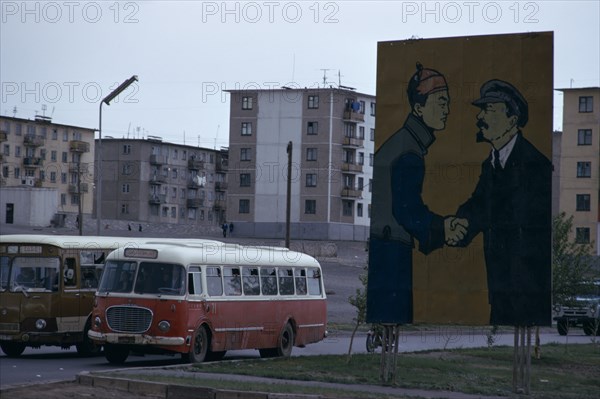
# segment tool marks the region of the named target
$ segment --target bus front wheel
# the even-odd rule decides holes
[[[208,347],[209,343],[207,330],[204,326],[200,326],[194,335],[190,351],[187,357],[187,361],[191,363],[202,363],[205,359],[207,355],[208,351]]]
[[[88,333],[90,329],[91,325],[91,321],[89,319],[85,326],[84,331],[83,338],[82,342],[76,344],[76,347],[78,355],[83,357],[88,356],[93,356],[99,354],[101,350],[101,345],[97,345],[89,338]]]
[[[5,354],[9,357],[19,357],[24,351],[26,347],[26,345],[22,343],[16,342],[2,342],[1,344],[0,342],[0,347]]]
[[[105,356],[108,362],[112,364],[124,364],[126,360],[129,355],[129,348],[125,346],[119,345],[110,344],[106,344],[104,348]]]

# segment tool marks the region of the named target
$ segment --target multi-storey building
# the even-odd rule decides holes
[[[577,242],[584,243],[595,242],[596,254],[600,256],[600,202],[599,198],[600,182],[600,88],[595,86],[590,88],[578,88],[560,89],[564,96],[563,103],[563,131],[561,141],[561,160],[559,182],[560,186],[559,209],[568,216],[573,215],[574,237]]]
[[[228,162],[227,158],[228,152],[226,148],[218,150],[168,143],[157,137],[150,136],[145,139],[126,139],[104,138],[102,142],[102,193],[101,198],[102,220],[127,220],[152,223],[176,223],[206,225],[218,225],[224,221],[226,209],[225,204],[227,185],[226,175]]]
[[[1,173],[0,182],[3,194],[0,199],[2,210],[0,220],[4,223],[11,223],[29,225],[48,225],[56,214],[73,215],[73,221],[79,213],[91,214],[93,207],[93,190],[94,129],[53,123],[49,117],[37,116],[32,120],[13,117],[0,116]]]
[[[228,218],[240,234],[265,238],[285,238],[287,217],[288,143],[291,143],[290,232],[292,238],[305,239],[366,240],[369,233],[372,167],[374,152],[375,97],[348,89],[338,88],[306,89],[290,89],[284,88],[274,90],[231,90],[230,108]]]

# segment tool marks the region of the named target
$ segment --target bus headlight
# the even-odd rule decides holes
[[[41,330],[45,329],[47,324],[45,320],[43,319],[37,319],[35,325],[36,329]]]
[[[98,328],[102,325],[102,322],[99,316],[96,316],[94,320],[94,326]]]
[[[169,327],[171,327],[169,322],[165,320],[158,322],[158,327],[161,331],[166,332],[171,328]]]

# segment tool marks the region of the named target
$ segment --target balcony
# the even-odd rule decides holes
[[[166,194],[150,194],[149,199],[149,204],[154,205],[158,205],[166,203]]]
[[[216,172],[227,172],[228,170],[228,160],[224,159],[222,159],[221,162],[216,162],[215,166]]]
[[[194,208],[203,207],[204,205],[204,199],[198,198],[190,198],[188,199],[187,200],[187,207],[190,208]]]
[[[24,144],[25,146],[34,147],[39,147],[44,145],[45,143],[45,139],[41,136],[36,136],[32,134],[26,134],[24,137]]]
[[[165,184],[167,180],[167,179],[165,176],[161,175],[154,175],[150,178],[149,183],[152,185],[158,185]]]
[[[362,191],[353,189],[351,188],[344,188],[343,190],[342,188],[341,195],[342,197],[351,198],[362,198]]]
[[[0,142],[2,142],[7,141],[8,137],[8,135],[6,131],[0,131]]]
[[[221,210],[226,208],[226,201],[224,200],[215,200],[214,203],[214,209],[217,210]]]
[[[363,169],[362,165],[356,164],[346,163],[342,163],[342,164],[341,168],[342,172],[355,173],[362,173]]]
[[[342,145],[345,147],[352,147],[354,148],[363,147],[364,140],[362,139],[351,137],[344,137],[343,140]]]
[[[203,170],[204,168],[204,161],[192,159],[189,159],[188,162],[188,169],[191,170]]]
[[[364,122],[364,114],[363,114],[359,112],[355,112],[351,110],[345,110],[343,116],[343,120],[349,122]]]
[[[227,182],[215,182],[215,190],[218,191],[226,191],[228,187],[228,186]]]
[[[39,157],[25,157],[24,159],[23,157],[23,162],[24,166],[29,167],[39,167],[43,166],[43,159]]]
[[[71,194],[78,194],[80,193],[78,185],[81,189],[81,193],[87,193],[88,191],[88,183],[80,183],[79,185],[77,184],[70,184],[68,188],[68,192]]]
[[[161,165],[165,164],[165,156],[161,155],[152,154],[150,157],[150,164],[155,165]]]
[[[71,153],[72,152],[83,153],[89,152],[90,150],[90,144],[87,142],[76,140],[71,140],[69,144]]]
[[[87,163],[71,163],[69,166],[69,172],[74,173],[85,173],[87,174],[89,170],[89,164]]]

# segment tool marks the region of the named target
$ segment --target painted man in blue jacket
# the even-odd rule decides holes
[[[434,213],[424,204],[421,196],[425,170],[425,155],[435,140],[434,132],[445,129],[449,111],[450,97],[445,77],[436,70],[423,68],[418,62],[416,72],[409,81],[407,92],[411,110],[403,126],[383,143],[375,153],[372,208],[369,251],[369,266],[367,296],[367,322],[399,324],[411,323],[413,319],[412,306],[412,253],[415,238],[419,244],[419,250],[425,255],[447,243],[455,243],[464,236],[467,221],[451,217],[444,217]]]

